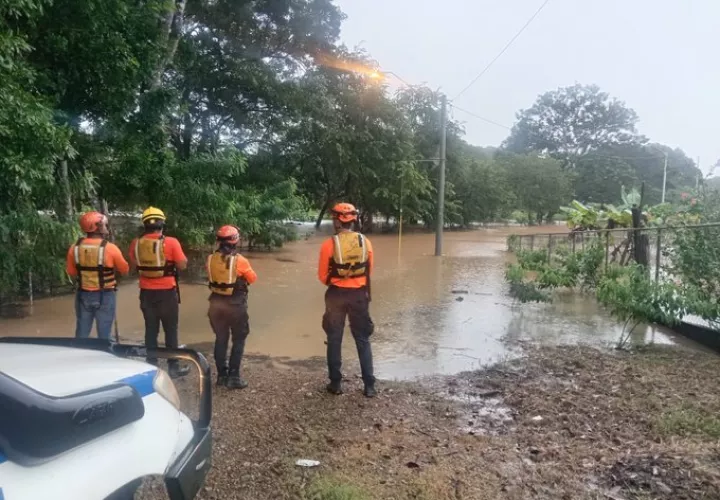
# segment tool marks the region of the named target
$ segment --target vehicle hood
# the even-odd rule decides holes
[[[50,396],[60,397],[108,385],[117,382],[147,378],[152,384],[152,377],[158,368],[144,362],[120,358],[109,353],[87,349],[10,343],[1,343],[0,348],[0,371],[40,392]]]

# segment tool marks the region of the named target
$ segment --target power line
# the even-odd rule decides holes
[[[450,106],[457,110],[465,113],[480,120],[507,130],[511,130],[511,128],[499,123],[481,116],[476,114],[472,112],[459,107],[451,103]]]
[[[509,48],[514,42],[525,30],[541,12],[549,2],[551,0],[545,0],[543,4],[538,9],[512,38],[498,54],[464,89],[452,99],[456,100],[478,81],[490,68]]]

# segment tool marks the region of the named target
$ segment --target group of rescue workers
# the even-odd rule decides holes
[[[142,213],[143,234],[132,241],[129,250],[129,265],[118,246],[107,240],[110,234],[107,216],[98,212],[87,212],[80,217],[80,226],[86,236],[79,239],[68,251],[66,265],[68,274],[77,280],[76,309],[76,337],[88,338],[95,323],[99,338],[110,339],[113,323],[117,332],[116,309],[117,276],[128,274],[132,265],[139,275],[140,307],[145,320],[145,347],[156,348],[161,324],[164,332],[166,348],[178,348],[179,298],[178,273],[187,269],[188,260],[178,239],[164,235],[166,217],[162,210],[151,206]],[[334,394],[342,394],[341,349],[345,323],[348,318],[360,361],[365,396],[373,398],[376,394],[370,338],[375,328],[369,314],[370,292],[370,277],[373,267],[373,250],[369,239],[355,230],[358,220],[358,211],[350,203],[338,203],[332,210],[335,234],[321,245],[317,277],[327,287],[322,325],[327,337],[328,391]],[[246,339],[249,334],[248,287],[257,280],[257,275],[246,258],[239,253],[240,232],[236,226],[224,225],[216,231],[216,250],[207,258],[206,267],[210,292],[208,314],[210,325],[215,335],[214,357],[217,370],[217,385],[235,389],[245,388],[249,384],[239,375]],[[189,368],[180,366],[177,360],[168,360],[168,371],[171,377],[176,378],[186,375]],[[229,363],[227,359],[228,344],[232,338]],[[157,359],[148,356],[148,363],[157,364]]]

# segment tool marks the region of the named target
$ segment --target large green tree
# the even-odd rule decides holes
[[[540,223],[548,219],[557,212],[560,206],[568,202],[572,195],[571,183],[568,173],[564,171],[560,161],[550,158],[528,155],[501,154],[497,160],[506,172],[508,182],[514,194],[516,207],[528,213],[532,220]]]
[[[666,201],[678,201],[682,192],[693,190],[701,177],[701,173],[694,161],[687,156],[682,150],[659,144],[649,144],[647,145],[628,145],[615,147],[603,152],[607,155],[622,158],[622,161],[632,166],[637,180],[635,186],[639,188],[641,183],[645,183],[645,202],[652,204],[660,203],[662,195],[665,156],[667,152],[668,159],[667,164]]]
[[[611,97],[594,85],[576,85],[541,94],[532,107],[518,112],[517,121],[503,146],[508,151],[521,154],[536,152],[546,153],[563,160],[565,166],[572,165],[575,158],[604,147],[617,145],[632,144],[644,141],[636,132],[637,114],[622,102]]]
[[[426,178],[420,174],[409,124],[406,118],[387,96],[383,87],[377,82],[362,75],[331,68],[321,67],[307,73],[300,83],[304,98],[300,104],[297,120],[288,130],[286,138],[287,158],[303,191],[309,195],[319,210],[318,223],[332,203],[342,198],[347,199],[359,205],[365,223],[369,228],[374,214],[398,216],[401,196],[404,209],[414,212],[419,210],[418,196],[427,194],[430,188]],[[344,58],[362,61],[361,56],[348,54]]]
[[[33,209],[35,203],[40,201],[37,196],[38,191],[53,184],[53,163],[68,149],[68,131],[54,123],[52,101],[37,90],[38,73],[28,59],[33,49],[28,42],[29,35],[27,27],[35,24],[43,17],[49,2],[39,1],[5,2],[0,4],[0,62],[0,213]]]
[[[638,186],[639,182],[635,168],[630,159],[612,155],[606,150],[601,150],[597,152],[594,151],[577,159],[574,172],[575,197],[584,202],[589,202],[615,204],[621,200],[622,187]]]

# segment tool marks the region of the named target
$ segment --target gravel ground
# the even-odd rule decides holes
[[[681,499],[720,498],[720,418],[720,374],[716,355],[675,348],[652,347],[634,353],[601,351],[587,347],[526,348],[526,356],[482,371],[450,377],[436,377],[414,383],[380,383],[380,396],[370,401],[362,396],[360,379],[346,380],[346,394],[338,397],[324,393],[325,373],[322,359],[300,363],[264,358],[247,359],[245,374],[251,386],[243,391],[214,390],[214,464],[200,495],[200,499],[304,499],[327,500],[396,499]],[[156,487],[148,483],[135,498],[142,499],[162,498]],[[319,460],[322,465],[309,469],[294,465],[297,459]],[[194,382],[189,379],[179,385],[186,398]]]

